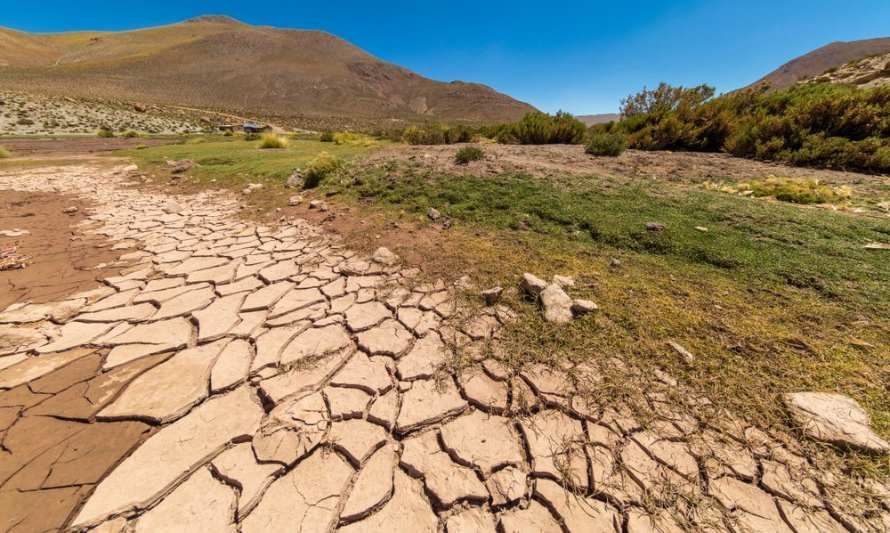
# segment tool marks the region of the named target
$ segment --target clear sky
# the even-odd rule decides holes
[[[226,14],[247,23],[329,31],[380,57],[435,79],[479,81],[550,112],[562,109],[578,114],[614,112],[622,96],[661,81],[685,85],[710,83],[721,92],[747,85],[786,61],[832,41],[890,36],[890,0],[792,0],[562,1],[440,0],[436,1],[266,0],[175,1],[161,0],[0,0],[0,26],[30,31],[51,32],[83,29],[120,30],[171,23],[202,14]]]

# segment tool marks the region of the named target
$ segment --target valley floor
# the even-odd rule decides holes
[[[665,176],[690,178],[642,181],[644,154],[626,154],[640,175],[564,171],[574,164],[542,158],[550,173],[516,169],[511,148],[484,147],[490,159],[468,169],[447,168],[450,148],[370,149],[297,141],[284,151],[260,152],[235,140],[128,151],[142,168],[114,159],[0,164],[0,188],[10,201],[83,202],[70,222],[71,239],[89,239],[90,257],[120,271],[65,293],[15,295],[18,302],[0,313],[0,514],[3,530],[29,531],[102,525],[110,529],[336,530],[459,531],[882,531],[890,527],[889,456],[837,449],[804,438],[781,405],[782,393],[811,389],[843,392],[866,406],[878,436],[888,437],[888,269],[884,251],[862,248],[870,242],[887,242],[890,226],[880,211],[881,179],[835,173],[837,184],[861,185],[871,200],[863,213],[803,208],[699,187],[711,170],[670,168]],[[559,326],[543,321],[538,307],[515,289],[524,271],[574,276],[570,295],[596,300],[602,310]],[[282,177],[324,148],[353,162],[296,202]],[[170,176],[168,157],[206,161],[182,176]],[[506,288],[499,304],[484,306],[478,292],[498,283]],[[748,179],[709,160],[717,179]],[[684,358],[667,341],[679,342],[693,353]],[[53,260],[35,252],[31,269]],[[645,229],[649,220],[665,227],[656,233]],[[0,272],[4,285],[17,273]],[[265,185],[244,194],[248,182]],[[384,245],[401,257],[377,252]]]

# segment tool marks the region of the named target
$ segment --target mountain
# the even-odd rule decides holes
[[[779,89],[788,87],[801,81],[821,75],[832,69],[838,69],[851,62],[860,60],[868,57],[890,53],[890,37],[879,38],[846,42],[834,42],[791,60],[751,85],[758,86],[766,84],[772,89]]]
[[[35,34],[0,28],[0,89],[31,91],[59,95],[179,105],[279,117],[317,117],[332,116],[368,119],[440,120],[452,122],[503,122],[517,119],[534,108],[481,84],[458,81],[447,83],[428,79],[400,66],[388,63],[333,35],[319,31],[290,30],[248,25],[227,17],[207,16],[168,26],[120,32],[77,32],[54,34]]]
[[[610,113],[604,114],[578,115],[575,117],[589,127],[598,124],[612,122],[620,119],[620,114]]]

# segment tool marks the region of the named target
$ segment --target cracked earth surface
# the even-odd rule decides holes
[[[445,282],[419,282],[416,270],[378,263],[353,253],[316,227],[299,220],[268,228],[236,220],[237,201],[211,192],[180,198],[128,188],[130,167],[104,170],[83,166],[0,173],[0,189],[75,193],[94,200],[96,206],[79,231],[133,244],[121,258],[125,274],[103,280],[103,287],[50,304],[15,305],[0,313],[0,523],[2,530],[199,531],[572,531],[610,532],[689,531],[885,531],[890,529],[890,490],[879,482],[855,483],[836,472],[817,467],[793,438],[757,430],[726,413],[713,413],[707,400],[686,394],[676,401],[677,384],[668,376],[643,376],[627,368],[628,380],[644,380],[647,402],[655,416],[644,423],[621,400],[584,395],[585,388],[599,381],[604,367],[625,368],[618,359],[605,357],[574,365],[509,367],[497,356],[498,330],[513,315],[508,308],[492,307],[466,315]]]

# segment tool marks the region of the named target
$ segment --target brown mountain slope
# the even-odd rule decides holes
[[[80,32],[61,34],[29,34],[0,28],[0,88],[41,91],[50,93],[192,106],[278,116],[340,116],[373,119],[395,118],[411,120],[482,121],[515,120],[534,108],[480,84],[457,82],[445,83],[427,79],[401,67],[380,60],[341,39],[320,31],[287,30],[247,25],[224,17],[201,17],[180,24],[126,32]]]
[[[820,75],[831,69],[838,68],[850,62],[874,55],[890,53],[890,37],[871,39],[847,42],[834,42],[792,60],[755,82],[752,86],[767,84],[773,89],[785,88],[805,79]]]

